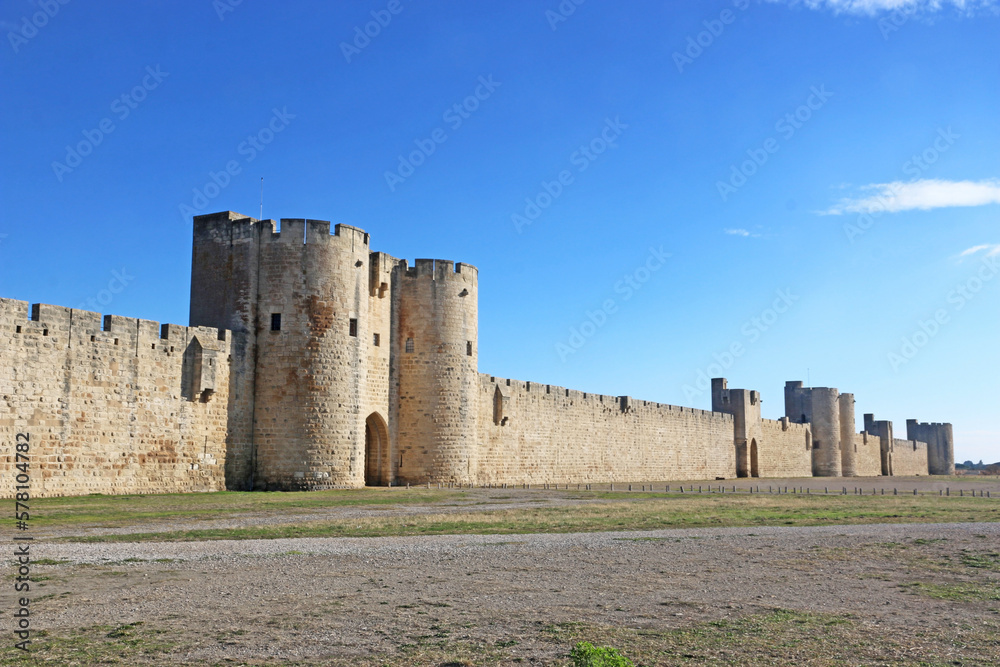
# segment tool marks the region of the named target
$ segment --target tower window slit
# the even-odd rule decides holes
[[[350,336],[354,337],[358,337],[358,320],[355,318],[351,318],[349,321],[349,332]]]
[[[281,331],[281,313],[273,313],[271,316],[271,331]]]
[[[405,353],[414,353],[414,342],[413,338],[407,338],[405,344]]]

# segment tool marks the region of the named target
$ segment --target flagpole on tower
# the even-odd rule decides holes
[[[265,178],[261,177],[260,186],[260,220],[263,220],[263,195],[264,179]]]

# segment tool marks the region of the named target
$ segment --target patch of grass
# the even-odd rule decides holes
[[[574,667],[634,667],[633,663],[616,649],[609,647],[595,646],[588,642],[578,642],[570,653],[570,658],[573,662]]]
[[[433,512],[400,516],[369,516],[333,521],[311,521],[243,527],[69,537],[68,541],[93,542],[137,541],[183,541],[229,539],[264,539],[306,537],[357,537],[455,534],[515,534],[650,530],[676,528],[783,525],[800,526],[893,523],[1000,521],[1000,504],[980,498],[945,498],[934,496],[883,496],[757,495],[672,496],[663,494],[631,494],[626,500],[570,505],[445,513]]]
[[[1000,571],[1000,553],[973,554],[966,551],[961,555],[961,563],[969,567],[992,570],[993,571]]]
[[[589,642],[578,642],[569,655],[574,667],[634,667],[631,660],[622,655],[618,649],[607,646],[595,646]]]
[[[919,582],[912,582],[899,585],[903,590],[935,599],[949,600],[959,602],[992,601],[1000,600],[1000,585],[994,584],[981,584],[969,582],[959,583],[939,584]]]
[[[835,666],[888,664],[925,667],[930,665],[975,664],[996,664],[995,624],[962,635],[960,639],[944,630],[919,635],[887,635],[882,629],[857,622],[851,615],[813,614],[779,609],[738,619],[700,623],[677,629],[646,629],[594,626],[579,626],[564,633],[563,641],[585,641],[620,647],[636,665],[720,665],[737,666],[764,665],[786,667],[805,665]],[[570,659],[556,663],[562,667],[576,666]]]
[[[72,562],[69,560],[58,559],[44,558],[40,558],[38,559],[33,559],[32,563],[36,565],[59,565]]]
[[[983,624],[955,629],[941,627],[913,632],[891,633],[846,615],[812,614],[779,609],[736,619],[727,619],[675,628],[629,628],[569,622],[539,626],[483,641],[457,637],[468,630],[468,625],[436,623],[429,628],[414,628],[414,634],[397,637],[394,648],[360,655],[331,644],[323,654],[302,662],[250,657],[232,664],[352,667],[495,667],[517,664],[547,664],[556,667],[577,667],[576,657],[587,653],[576,649],[585,641],[594,647],[614,646],[632,662],[581,663],[585,665],[702,665],[744,667],[761,664],[782,667],[809,665],[828,667],[867,664],[921,667],[961,664],[998,664],[997,621],[985,618]],[[202,646],[206,636],[202,632],[192,635],[170,634],[141,623],[112,626],[93,626],[55,635],[42,631],[35,635],[30,655],[17,650],[10,644],[0,647],[0,665],[130,665],[179,663],[193,646]],[[210,637],[220,642],[242,645],[256,634],[255,629],[219,629]],[[531,655],[537,647],[561,657],[540,659]]]
[[[33,635],[29,653],[12,647],[12,641],[0,648],[0,665],[59,665],[138,664],[161,658],[171,653],[176,646],[175,642],[169,641],[163,637],[164,631],[145,627],[142,622],[117,626],[97,625],[73,630],[64,635],[55,635],[46,631],[39,631]]]
[[[913,540],[913,544],[918,545],[927,545],[942,542],[946,542],[948,538],[929,538],[931,539],[923,538],[918,538]]]
[[[413,505],[441,503],[466,499],[467,492],[459,490],[365,488],[367,489],[300,492],[228,492],[180,494],[107,496],[97,494],[85,496],[33,499],[32,523],[37,527],[51,528],[90,524],[108,527],[125,526],[143,522],[170,519],[189,520],[225,518],[229,515],[251,512],[272,512],[287,513],[296,510],[315,510],[325,508],[408,504]]]

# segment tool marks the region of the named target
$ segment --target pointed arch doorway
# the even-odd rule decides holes
[[[373,412],[366,420],[365,429],[365,486],[380,486],[388,484],[388,477],[385,473],[387,463],[389,459],[388,450],[389,441],[387,427],[385,421],[377,412]]]

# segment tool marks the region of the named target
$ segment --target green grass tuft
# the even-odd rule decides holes
[[[614,648],[595,646],[588,642],[579,642],[574,647],[570,655],[573,662],[574,667],[634,667],[631,661]]]

